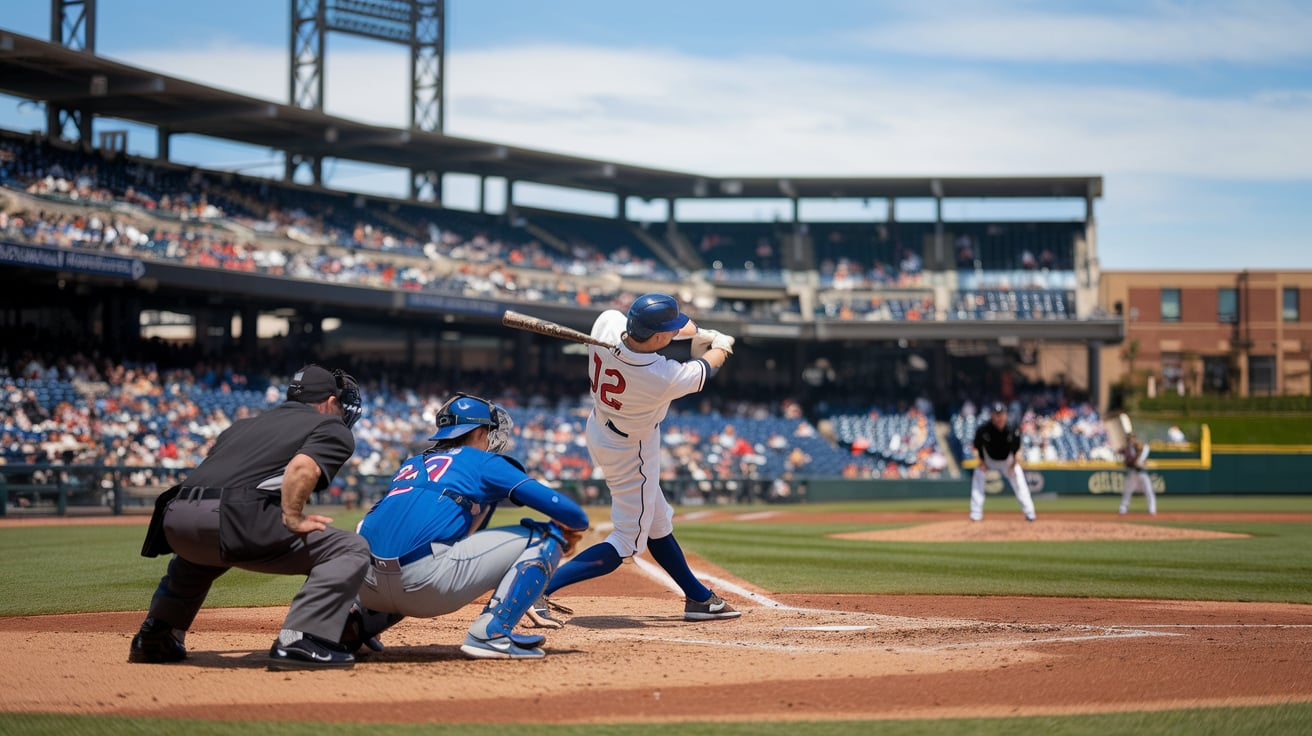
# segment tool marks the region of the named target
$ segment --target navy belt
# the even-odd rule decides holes
[[[614,425],[612,421],[608,419],[605,423],[605,426],[610,430],[619,436],[623,438],[629,438],[629,434],[626,433],[620,430]]]
[[[472,514],[475,502],[468,497],[461,495],[450,490],[445,489],[441,492],[441,496],[451,499],[467,512]]]
[[[182,500],[215,500],[220,498],[223,490],[221,487],[202,487],[204,486],[191,487],[183,486],[180,490],[176,498]]]
[[[403,566],[432,555],[431,543],[428,543],[398,558],[398,563]]]

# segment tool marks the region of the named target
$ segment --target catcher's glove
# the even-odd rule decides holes
[[[562,557],[569,557],[574,553],[586,529],[569,529],[553,522],[551,523],[559,533],[559,536],[562,543]]]

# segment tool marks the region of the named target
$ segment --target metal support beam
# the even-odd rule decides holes
[[[411,105],[409,127],[415,130],[442,133],[444,126],[444,78],[445,0],[291,0],[290,69],[291,105],[323,113],[324,104],[326,33],[335,32],[409,46],[411,60]],[[411,171],[411,198],[436,198],[441,176],[437,171]],[[292,179],[301,165],[311,160],[315,184],[321,184],[322,167],[318,156],[303,152],[298,156],[287,155],[286,179]]]
[[[293,106],[323,112],[324,90],[324,39],[327,29],[325,0],[291,0],[290,56],[290,102]],[[307,167],[315,185],[322,185],[322,164],[318,157],[285,152],[285,181],[294,181],[299,170]]]
[[[76,50],[95,53],[96,17],[96,0],[51,0],[51,42]],[[93,117],[88,110],[62,107],[56,104],[46,103],[47,135],[53,139],[66,139],[75,141],[86,147],[91,146]]]
[[[411,4],[411,109],[410,128],[440,133],[444,131],[444,80],[445,0],[414,0]]]

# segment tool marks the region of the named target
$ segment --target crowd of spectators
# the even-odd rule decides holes
[[[370,287],[512,301],[544,301],[590,307],[624,302],[624,279],[679,280],[688,276],[657,261],[631,229],[615,221],[533,211],[500,217],[257,179],[63,147],[27,136],[0,135],[0,184],[42,198],[0,208],[0,237],[18,242],[96,249],[190,265]],[[806,223],[799,228],[814,241],[821,298],[811,318],[869,320],[1058,318],[1073,315],[1074,245],[1079,223],[953,223],[962,290],[951,305],[935,305],[932,297],[879,293],[920,288],[926,283],[919,248],[933,232],[931,223]],[[680,223],[678,227],[705,263],[704,277],[711,284],[783,286],[782,247],[795,233],[792,223]],[[722,303],[712,295],[688,304],[690,310],[768,320],[800,317],[795,300],[764,293],[759,300],[740,297]],[[553,231],[549,246],[531,232]]]
[[[361,200],[353,206],[344,194],[309,190],[195,170],[180,172],[24,140],[0,139],[0,144],[9,154],[0,170],[0,183],[43,199],[48,205],[0,207],[0,237],[19,242],[95,249],[204,267],[382,288],[488,298],[608,305],[622,292],[616,282],[598,277],[608,273],[624,277],[669,278],[672,272],[634,254],[630,243],[608,249],[573,240],[569,254],[553,251],[518,228],[502,226],[489,216],[396,204],[397,213]]]
[[[1113,462],[1117,459],[1104,423],[1095,408],[1087,402],[1067,402],[1064,398],[1058,397],[1050,402],[1012,400],[1009,407],[1009,417],[1020,417],[1022,443],[1020,459],[1022,463],[1059,463]],[[988,420],[987,412],[980,412],[974,403],[967,401],[950,419],[953,439],[963,460],[978,459],[971,442],[977,427]]]
[[[107,466],[120,472],[124,486],[149,489],[174,482],[203,459],[213,440],[233,422],[281,403],[286,376],[248,372],[234,365],[199,362],[187,368],[159,369],[153,362],[115,362],[76,352],[53,359],[24,352],[0,356],[0,465]],[[676,403],[663,425],[662,450],[668,489],[685,504],[797,500],[809,478],[947,478],[952,464],[973,457],[970,438],[983,418],[968,401],[950,419],[952,441],[945,445],[937,435],[931,404],[923,398],[908,406],[878,406],[856,413],[844,407],[811,422],[800,404],[789,399],[776,403],[740,401]],[[584,439],[588,397],[510,385],[496,377],[465,377],[460,388],[498,398],[515,419],[515,454],[534,475],[574,491],[586,502],[605,503],[605,488],[589,458]],[[337,482],[319,501],[367,500],[379,491],[403,458],[424,446],[439,405],[454,387],[440,381],[404,389],[385,379],[365,381],[366,412],[354,429],[358,449]],[[1024,435],[1024,462],[1114,460],[1105,429],[1096,412],[1086,403],[1069,404],[1058,394],[1014,402]]]

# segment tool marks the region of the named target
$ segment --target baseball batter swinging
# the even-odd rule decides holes
[[[1006,405],[1000,402],[992,404],[989,421],[980,425],[974,438],[973,445],[979,457],[979,463],[973,471],[971,483],[970,520],[978,521],[982,520],[985,497],[986,474],[989,469],[998,471],[1011,486],[1027,521],[1035,521],[1035,509],[1023,469],[1018,462],[1021,442],[1019,428],[1008,426]]]
[[[618,568],[623,559],[647,550],[685,593],[684,620],[697,621],[735,618],[741,614],[697,579],[690,569],[673,533],[673,512],[660,488],[660,424],[674,399],[700,391],[733,352],[734,338],[714,330],[698,329],[670,295],[653,293],[637,297],[626,313],[608,309],[597,318],[590,332],[593,338],[617,345],[612,350],[590,346],[588,369],[593,408],[586,425],[587,446],[594,463],[602,470],[612,498],[611,517],[614,529],[604,541],[583,551],[556,571],[546,589],[547,595],[574,583],[604,575]],[[693,359],[685,363],[664,357],[657,353],[679,337],[691,337]],[[528,614],[538,626],[559,627],[542,600]]]

